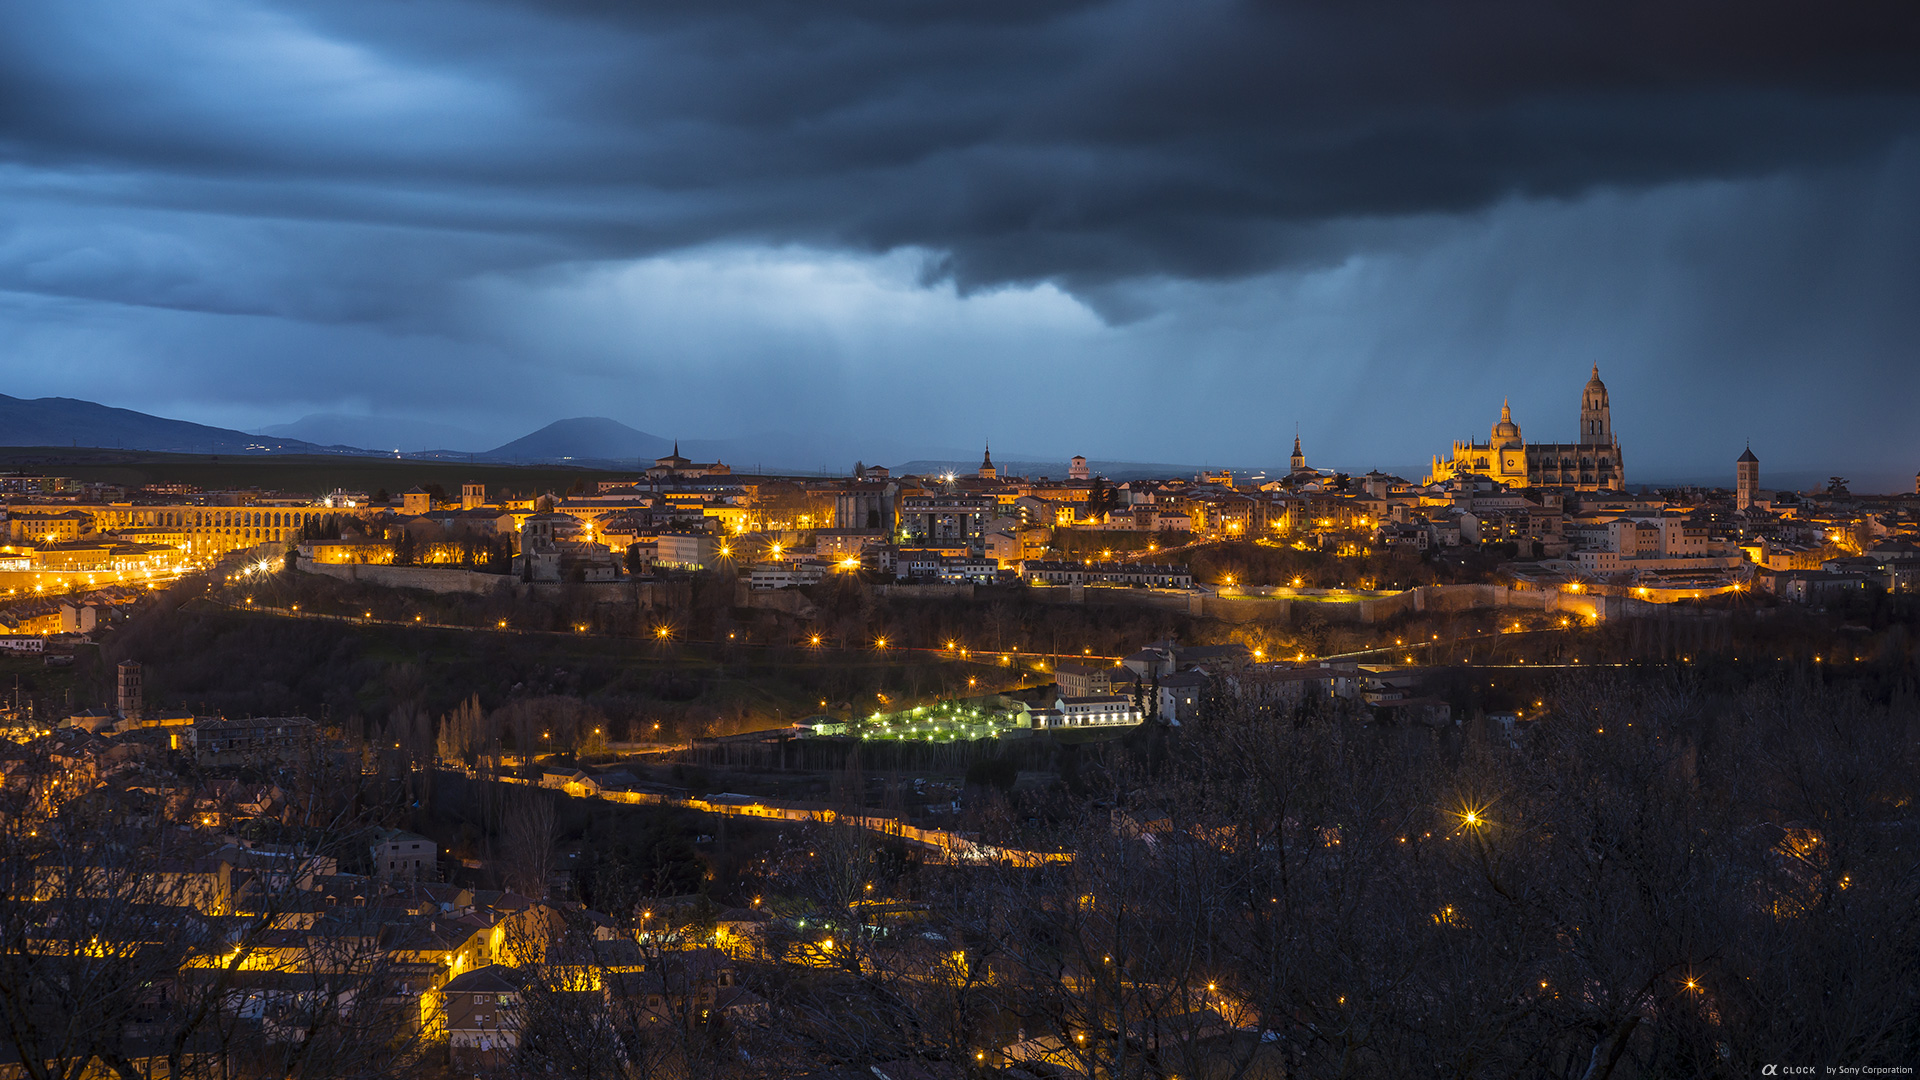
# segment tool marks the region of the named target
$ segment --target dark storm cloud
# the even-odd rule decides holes
[[[1508,394],[1532,438],[1566,438],[1589,363],[1601,363],[1639,476],[1724,462],[1748,434],[1770,469],[1781,461],[1920,461],[1920,435],[1901,411],[1920,389],[1911,298],[1920,288],[1920,9],[1911,4],[1128,0],[746,0],[704,3],[460,0],[66,0],[0,4],[0,371],[13,395],[65,394],[239,427],[334,412],[462,423],[504,441],[561,415],[602,414],[693,438],[787,430],[839,441],[807,466],[981,439],[1043,454],[1277,464],[1299,420],[1317,458],[1364,467],[1402,467],[1484,427]],[[1098,408],[1058,408],[1098,385],[1128,388]]]
[[[1330,220],[1470,211],[1513,196],[1572,196],[1601,187],[1748,175],[1848,161],[1879,152],[1920,120],[1920,17],[1911,3],[1168,2],[989,2],[493,3],[479,2],[143,5],[80,0],[64,5],[8,5],[0,16],[0,153],[80,210],[102,199],[151,211],[241,216],[478,234],[482,242],[413,235],[329,245],[296,256],[323,274],[375,263],[369,304],[445,280],[438,263],[537,264],[557,256],[627,257],[722,240],[882,250],[915,245],[936,254],[930,272],[973,286],[1053,278],[1080,289],[1134,276],[1232,277],[1323,254],[1310,227]],[[123,289],[134,302],[202,303],[103,259],[95,291]],[[326,303],[284,309],[326,318]],[[374,251],[408,251],[395,265]]]

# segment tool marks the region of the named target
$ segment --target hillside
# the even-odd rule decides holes
[[[0,443],[11,446],[88,446],[164,452],[217,454],[324,453],[336,450],[300,440],[259,435],[164,418],[71,398],[21,399],[0,394]]]
[[[488,451],[483,456],[510,461],[534,461],[580,459],[611,461],[650,461],[671,452],[671,440],[637,430],[607,417],[579,417],[555,421],[529,434]]]

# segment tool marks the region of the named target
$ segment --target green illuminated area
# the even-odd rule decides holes
[[[847,723],[835,722],[815,725],[816,732],[822,734],[840,734],[865,740],[921,741],[930,743],[967,741],[998,738],[1005,732],[1030,726],[1023,711],[1005,708],[976,701],[948,700],[895,712],[877,712],[866,718]]]

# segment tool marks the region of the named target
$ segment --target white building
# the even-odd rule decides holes
[[[1121,726],[1141,724],[1143,718],[1130,699],[1121,695],[1098,695],[1083,697],[1061,697],[1056,699],[1054,710],[1035,710],[1032,714],[1035,730]]]
[[[816,584],[830,572],[830,564],[814,559],[794,559],[756,564],[749,572],[748,583],[750,589],[767,590]]]

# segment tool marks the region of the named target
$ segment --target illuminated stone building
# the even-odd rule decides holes
[[[120,662],[117,667],[118,684],[117,703],[120,717],[124,719],[137,719],[143,714],[142,669],[138,662],[129,660]]]
[[[1749,445],[1737,461],[1736,466],[1736,509],[1741,510],[1748,510],[1757,499],[1759,490],[1759,464]]]
[[[676,440],[670,455],[655,459],[655,465],[645,470],[645,475],[652,479],[661,479],[669,477],[688,478],[731,475],[731,468],[722,462],[699,463],[691,461],[680,454]]]
[[[1520,427],[1513,419],[1509,404],[1503,403],[1500,420],[1492,426],[1487,442],[1455,441],[1446,460],[1435,456],[1425,483],[1432,484],[1466,476],[1480,476],[1516,487],[1563,487],[1586,491],[1623,490],[1624,474],[1620,447],[1611,427],[1609,395],[1596,366],[1582,393],[1579,442],[1526,444]]]
[[[46,543],[50,544],[76,541],[95,530],[92,516],[78,510],[36,510],[14,509],[7,522],[11,538],[18,541]]]

